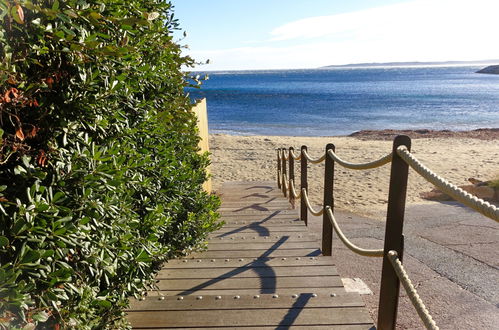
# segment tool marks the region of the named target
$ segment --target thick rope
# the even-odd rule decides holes
[[[438,330],[439,328],[434,321],[425,306],[408,276],[398,256],[396,251],[392,250],[388,252],[388,257],[392,265],[410,300],[424,324],[427,329],[431,329]]]
[[[289,153],[286,157],[287,152],[285,152],[285,149],[281,151],[282,153],[282,158],[286,161],[290,160],[289,159]]]
[[[499,209],[495,206],[475,196],[456,186],[434,173],[411,154],[404,146],[400,146],[397,150],[398,155],[410,166],[425,179],[456,200],[472,208],[482,214],[498,222],[499,222]]]
[[[313,164],[316,164],[320,163],[325,160],[325,154],[324,154],[320,157],[315,159],[310,157],[308,154],[309,153],[305,150],[303,150],[303,154],[308,161]]]
[[[328,150],[327,154],[330,157],[336,162],[342,166],[347,168],[356,170],[369,169],[379,167],[391,162],[392,158],[392,153],[388,154],[384,156],[379,159],[369,162],[365,163],[353,163],[345,161],[340,158],[332,151],[334,150]]]
[[[282,182],[281,186],[283,186],[287,192],[288,190],[289,192],[289,183],[287,178],[287,174],[284,174],[282,175],[283,179],[282,177]]]
[[[290,184],[290,189],[292,196],[296,199],[297,199],[301,198],[302,192],[301,190],[299,193],[298,192],[297,194],[295,189],[293,180],[289,180]]]
[[[291,156],[296,160],[300,160],[301,158],[301,152],[297,157],[292,149],[291,151],[290,149]]]
[[[371,257],[382,257],[384,253],[384,249],[364,249],[353,244],[344,234],[341,230],[334,216],[330,207],[326,205],[326,213],[329,219],[340,239],[344,244],[346,246],[351,250],[356,253],[362,256]]]
[[[315,216],[319,216],[323,214],[324,210],[322,207],[319,211],[314,210],[310,203],[307,192],[305,188],[302,188],[301,192],[302,198],[304,198],[305,203],[309,211]]]

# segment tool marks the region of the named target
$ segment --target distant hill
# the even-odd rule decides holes
[[[490,65],[476,72],[476,73],[493,74],[499,74],[499,65]]]
[[[481,60],[479,61],[455,61],[433,62],[396,62],[376,63],[378,62],[370,63],[360,63],[341,65],[333,65],[321,67],[322,68],[365,68],[388,67],[408,67],[415,66],[413,67],[426,66],[454,66],[481,65],[494,64],[499,63],[499,60]]]

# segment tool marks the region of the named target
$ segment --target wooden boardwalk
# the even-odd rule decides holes
[[[211,234],[206,252],[192,254],[187,258],[168,262],[157,276],[159,291],[150,292],[145,300],[133,300],[127,316],[134,329],[170,329],[178,328],[201,329],[209,328],[280,329],[369,329],[374,326],[360,296],[355,293],[346,293],[331,257],[321,256],[318,239],[310,233],[274,183],[267,182],[233,183],[223,184],[221,214],[226,224],[222,229]]]

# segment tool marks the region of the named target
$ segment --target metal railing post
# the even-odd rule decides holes
[[[285,155],[286,150],[287,149],[283,148],[281,150],[281,159],[282,163],[281,167],[282,171],[282,187],[281,187],[285,198],[286,196],[287,198],[286,184],[288,183],[284,182],[284,178],[287,173]]]
[[[307,165],[307,159],[304,154],[307,150],[307,146],[303,145],[301,148],[301,159],[300,166],[301,164],[300,173],[301,177],[300,186],[300,190],[306,189],[306,190],[308,194],[308,190]],[[308,210],[306,205],[305,198],[302,193],[302,195],[300,203],[300,217],[302,221],[303,221],[305,225],[308,225]]]
[[[334,213],[333,181],[334,179],[334,160],[327,155],[328,150],[332,150],[335,151],[335,147],[334,144],[327,144],[325,151],[326,152],[325,163],[324,187],[323,204],[324,210],[323,214],[322,247],[322,254],[325,256],[332,256],[332,240],[333,228],[331,223],[325,210],[328,205]]]
[[[277,185],[280,190],[281,188],[281,164],[280,149],[277,149]]]
[[[289,190],[289,201],[292,203],[293,203],[294,197],[293,193],[291,190],[291,182],[292,180],[293,184],[295,183],[294,172],[294,158],[292,154],[292,153],[294,150],[294,148],[293,147],[289,147],[289,154],[288,152],[289,158],[288,160],[289,164],[289,176],[288,180],[290,189]],[[294,204],[291,205],[293,205],[293,209],[294,208]]]
[[[395,250],[401,257],[403,254],[403,227],[406,197],[408,173],[408,164],[397,154],[397,148],[404,144],[410,152],[411,142],[409,137],[401,135],[395,138],[393,144],[393,152],[390,178],[388,203],[384,245],[384,253],[381,280],[379,305],[378,314],[378,330],[395,329],[396,323],[398,304],[400,284],[399,280],[387,255],[390,250]]]

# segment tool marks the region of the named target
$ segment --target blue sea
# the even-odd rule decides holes
[[[325,136],[347,135],[360,130],[391,129],[430,129],[467,130],[479,128],[499,128],[499,75],[475,74],[480,67],[457,67],[355,68],[300,70],[211,72],[200,89],[188,89],[192,99],[207,98],[210,133],[222,133],[236,135],[270,135]]]

